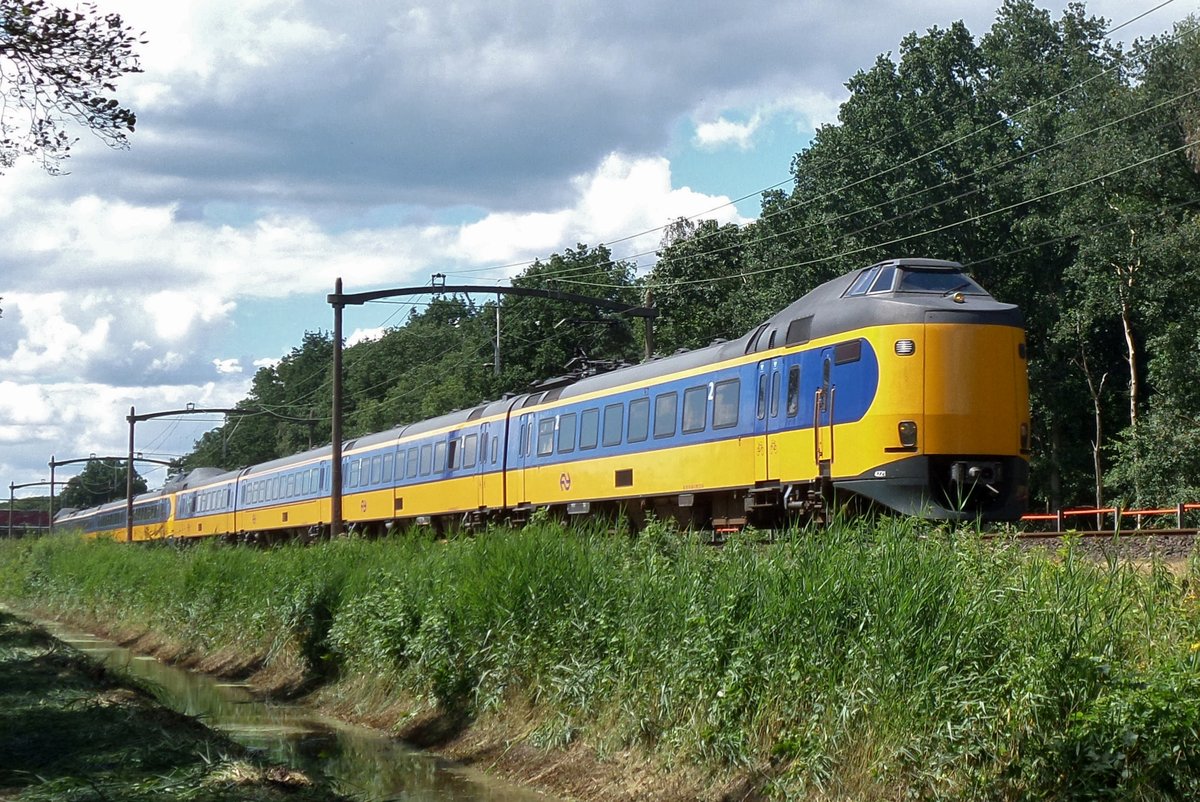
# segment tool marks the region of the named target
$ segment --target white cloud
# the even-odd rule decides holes
[[[243,372],[239,359],[235,358],[223,359],[217,358],[212,360],[212,363],[216,369],[217,373],[222,374],[239,374]]]
[[[350,347],[362,342],[379,340],[387,330],[383,328],[370,328],[368,329],[356,329],[346,340],[345,347]]]
[[[752,141],[762,122],[761,114],[756,113],[748,121],[741,123],[731,121],[721,116],[715,122],[697,124],[695,135],[695,143],[700,149],[713,150],[726,146],[734,146],[741,150],[748,150],[752,145]]]

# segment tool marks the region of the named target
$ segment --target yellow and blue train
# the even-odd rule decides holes
[[[573,515],[618,510],[637,519],[649,512],[703,527],[736,528],[749,524],[772,525],[791,515],[822,514],[834,499],[866,501],[908,514],[941,519],[1014,520],[1026,509],[1030,427],[1025,335],[1020,310],[993,298],[952,261],[895,258],[828,281],[739,339],[593,376],[549,383],[524,394],[346,442],[343,449],[343,514],[345,526],[370,531],[409,525],[443,526],[525,516],[538,507]],[[330,447],[228,472],[201,469],[134,502],[134,539],[317,533],[330,529]],[[125,538],[125,503],[119,502],[96,509],[65,513],[57,523],[81,526],[89,535]]]

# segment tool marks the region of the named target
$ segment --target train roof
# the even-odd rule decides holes
[[[925,321],[931,312],[936,315],[951,314],[960,322],[994,322],[1022,326],[1022,315],[1016,306],[998,302],[967,277],[961,264],[952,261],[918,258],[896,258],[852,271],[822,284],[741,337],[578,380],[565,388],[526,394],[522,405],[576,396],[704,366],[719,361],[790,344],[800,344],[809,340],[834,336],[869,326]],[[936,275],[930,286],[948,285],[967,294],[961,303],[944,290],[907,290],[898,281],[893,290],[866,292],[853,296],[847,295],[860,277],[879,275],[886,267],[901,271]]]

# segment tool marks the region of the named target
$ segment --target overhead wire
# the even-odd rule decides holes
[[[701,279],[683,280],[646,285],[653,289],[711,283],[765,274],[823,263],[886,247],[955,228],[1006,212],[1087,186],[1127,171],[1175,154],[1200,143],[1200,139],[1194,139],[1169,150],[1062,188],[1044,193],[1036,197],[1023,200],[920,232],[850,249],[837,253],[813,259],[749,271],[742,271],[732,274]],[[620,285],[592,285],[606,287],[616,287]],[[583,283],[567,280],[563,283]]]
[[[1124,53],[1118,63],[1065,89],[1054,95],[1037,101],[1009,115],[935,147],[906,161],[806,200],[807,204],[849,189],[920,161],[994,127],[1081,88],[1121,67],[1121,62],[1133,54]],[[638,238],[659,231],[665,231],[680,220],[693,220],[794,181],[794,176],[734,201],[727,202],[705,212],[677,219],[665,225],[622,237],[604,244],[612,244]],[[931,120],[953,114],[965,107],[965,103],[953,109],[928,115],[923,121],[900,129],[880,140],[876,140],[838,158],[827,160],[820,165],[847,161],[862,152],[923,126]],[[1166,0],[1158,5],[1102,32],[1105,37],[1171,4],[1175,0]],[[540,278],[577,274],[596,266],[567,268],[558,273],[547,271],[539,274]],[[1195,27],[1167,37],[1145,52],[1149,53],[1196,29]],[[657,250],[640,252],[610,260],[609,264],[654,255]],[[446,272],[455,276],[494,271],[502,268],[488,267]],[[781,208],[773,213],[760,217],[759,222],[792,210],[788,208]],[[542,260],[538,258],[514,264],[509,266],[529,266]]]

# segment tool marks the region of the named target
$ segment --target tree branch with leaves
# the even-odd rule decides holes
[[[116,13],[101,14],[93,4],[83,4],[73,9],[58,7],[44,0],[0,0],[0,169],[11,168],[23,155],[39,159],[44,169],[53,174],[62,173],[61,164],[77,139],[67,131],[71,122],[89,129],[111,147],[125,148],[136,123],[136,114],[112,97],[121,76],[141,71],[134,47],[145,42]]]

